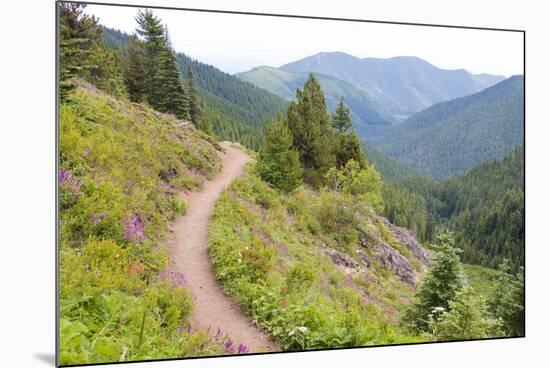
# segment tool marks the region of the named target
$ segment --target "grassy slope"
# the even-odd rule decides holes
[[[185,211],[185,203],[178,200],[175,194],[178,190],[199,188],[203,180],[214,175],[220,169],[220,162],[213,143],[203,134],[190,126],[185,129],[177,128],[175,118],[157,113],[141,105],[120,101],[106,95],[81,81],[81,87],[73,94],[71,103],[62,105],[60,112],[60,309],[61,364],[72,364],[203,355],[224,353],[218,343],[210,343],[205,333],[177,329],[187,325],[192,307],[192,300],[182,275],[161,275],[168,261],[160,242],[167,232],[168,221],[177,214]],[[144,313],[146,318],[141,338],[140,334]]]
[[[464,271],[468,280],[469,285],[473,287],[475,291],[486,298],[487,298],[492,287],[492,282],[497,273],[495,269],[485,267],[478,265],[464,264]]]
[[[357,241],[357,234],[347,233],[348,240],[342,240],[342,229],[338,234],[327,232],[319,220],[322,204],[321,195],[303,189],[294,194],[282,195],[271,189],[253,173],[252,167],[247,175],[235,181],[229,189],[223,193],[217,204],[210,226],[210,252],[218,279],[225,291],[236,299],[246,313],[260,326],[268,330],[285,350],[398,343],[419,339],[406,335],[396,326],[397,314],[414,292],[412,287],[400,281],[395,274],[381,266],[373,255],[371,247],[361,248]],[[365,213],[361,215],[361,225],[399,250],[418,270],[420,266],[400,243],[393,240],[384,226]],[[337,266],[325,255],[327,250],[337,250],[361,263],[357,251],[364,250],[372,261],[372,266],[352,270]]]

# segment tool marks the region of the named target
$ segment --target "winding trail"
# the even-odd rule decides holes
[[[170,270],[183,273],[186,277],[195,301],[195,307],[192,314],[193,326],[202,330],[206,330],[210,327],[213,332],[220,328],[223,334],[227,334],[234,342],[247,344],[251,352],[279,351],[279,347],[271,341],[266,334],[254,326],[247,316],[242,313],[238,305],[224,293],[218,284],[214,274],[212,265],[208,252],[208,223],[216,202],[223,189],[243,173],[246,163],[252,160],[243,150],[232,147],[230,142],[220,143],[226,152],[219,154],[223,164],[221,172],[213,179],[204,183],[203,191],[198,192],[182,193],[181,197],[187,201],[188,205],[186,214],[177,218],[170,226],[171,236],[166,242],[171,256]]]

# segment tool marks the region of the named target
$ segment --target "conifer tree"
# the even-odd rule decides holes
[[[471,286],[466,286],[458,292],[454,299],[449,302],[449,311],[441,313],[439,317],[434,317],[437,311],[429,315],[430,323],[430,329],[435,340],[453,340],[476,339],[502,336],[502,320],[493,318],[489,316],[484,298],[476,294],[474,290]]]
[[[512,274],[511,262],[506,260],[498,267],[498,273],[495,279],[493,287],[488,298],[488,303],[489,309],[494,317],[502,319],[504,322],[503,328],[507,336],[523,336],[525,333],[524,326],[525,322],[524,305],[524,289],[523,270],[521,269],[516,275]]]
[[[343,97],[340,98],[339,102],[332,116],[332,124],[334,129],[338,132],[336,133],[341,134],[348,131],[352,127],[352,122],[350,113],[350,109],[345,105]]]
[[[101,28],[98,24],[97,18],[84,14],[83,10],[86,6],[85,4],[73,3],[59,3],[60,25],[60,100],[67,100],[68,94],[77,86],[71,82],[71,78],[78,76],[84,76],[87,71],[94,66],[89,61],[88,57],[91,48],[99,42],[101,35]]]
[[[293,137],[293,146],[299,153],[301,162],[304,168],[304,176],[307,181],[314,186],[320,186],[323,176],[335,163],[333,136],[330,121],[330,117],[327,111],[323,92],[319,83],[312,73],[309,78],[304,85],[303,90],[298,89],[296,92],[296,101],[290,103],[287,112],[287,123]]]
[[[171,46],[167,32],[166,33],[166,47],[160,52],[159,59],[159,66],[162,71],[162,77],[163,93],[161,101],[161,106],[162,111],[173,113],[179,118],[183,119],[187,119],[189,112],[189,107],[187,102],[187,98],[177,61],[175,53]]]
[[[460,250],[454,246],[455,241],[452,233],[446,231],[438,235],[434,247],[437,251],[437,257],[434,264],[430,269],[424,279],[419,291],[416,296],[416,302],[409,306],[405,311],[402,318],[403,325],[408,328],[416,332],[425,331],[428,329],[429,321],[429,316],[435,310],[441,309],[443,311],[449,311],[449,302],[454,299],[458,291],[460,291],[464,285],[464,279],[462,267],[460,260]]]
[[[143,45],[145,57],[145,86],[147,101],[154,109],[162,110],[163,98],[163,93],[164,71],[159,62],[162,55],[166,48],[165,28],[158,17],[154,16],[150,9],[140,10],[135,18],[138,24],[137,33],[143,37]]]
[[[292,134],[280,116],[277,116],[276,119],[268,124],[265,130],[264,140],[259,153],[258,168],[260,176],[274,187],[284,192],[290,192],[299,186],[302,181],[301,177],[302,171],[298,152],[293,149],[293,143]]]
[[[192,122],[197,126],[199,122],[200,110],[199,99],[197,94],[195,85],[193,71],[191,65],[192,64],[188,64],[187,73],[187,95],[189,106],[189,117]]]
[[[146,73],[145,68],[145,57],[143,49],[143,44],[135,34],[130,37],[130,42],[128,46],[128,50],[127,65],[125,69],[124,77],[126,86],[130,100],[134,102],[141,102],[144,100],[146,91],[145,76]]]
[[[336,166],[340,168],[346,165],[349,160],[353,160],[359,163],[361,168],[367,167],[367,161],[363,152],[360,141],[355,131],[353,131],[348,133],[344,132],[337,134],[336,137],[335,153],[336,161]]]

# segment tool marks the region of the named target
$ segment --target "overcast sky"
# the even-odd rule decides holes
[[[523,34],[514,32],[474,30],[337,21],[316,20],[275,17],[192,12],[188,11],[154,9],[153,11],[168,27],[172,44],[176,51],[184,53],[205,63],[213,65],[228,73],[247,71],[256,66],[267,65],[276,67],[324,51],[341,51],[359,57],[370,57],[417,56],[442,69],[466,69],[473,73],[488,73],[509,76],[523,73]],[[134,18],[138,9],[128,7],[89,5],[86,12],[97,16],[103,25],[130,33],[135,30],[136,24]]]

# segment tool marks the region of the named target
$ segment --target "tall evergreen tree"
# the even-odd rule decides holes
[[[364,154],[360,141],[355,131],[347,133],[343,132],[336,135],[336,141],[335,150],[336,164],[338,168],[345,166],[349,160],[353,160],[357,162],[363,168],[367,166],[367,161]]]
[[[82,13],[86,5],[77,3],[59,3],[60,25],[60,100],[66,100],[69,93],[77,86],[71,82],[72,77],[82,76],[93,67],[88,57],[91,48],[99,42],[101,35],[101,28],[96,17]]]
[[[159,55],[159,65],[162,71],[162,75],[163,95],[161,101],[161,109],[164,111],[174,113],[178,118],[187,119],[189,115],[189,108],[186,94],[177,61],[175,53],[171,46],[167,32],[165,33],[166,45]]]
[[[189,107],[189,117],[192,122],[197,126],[199,122],[200,110],[200,104],[195,85],[194,77],[192,68],[190,63],[188,64],[187,73],[187,95]]]
[[[345,105],[343,97],[340,97],[339,102],[332,116],[332,124],[334,129],[336,129],[337,133],[341,134],[348,131],[352,126],[352,121],[350,113],[350,109]]]
[[[319,83],[312,73],[304,85],[303,90],[298,89],[296,92],[296,101],[290,103],[287,112],[287,124],[293,135],[293,144],[295,148],[299,153],[301,162],[304,168],[304,177],[311,185],[318,186],[321,184],[323,176],[335,163],[333,136],[330,121],[330,117],[327,111],[323,92]]]
[[[512,267],[509,260],[505,260],[499,267],[498,272],[488,299],[488,304],[490,312],[497,318],[502,319],[504,323],[503,328],[507,336],[523,336],[525,333],[524,327],[525,323],[524,300],[524,287],[523,268],[516,275],[512,274]]]
[[[277,116],[276,119],[268,124],[265,130],[264,140],[260,150],[258,164],[258,170],[261,177],[276,188],[284,192],[290,192],[300,185],[302,181],[301,177],[302,171],[298,152],[293,149],[293,143],[292,134],[280,116]]]
[[[166,47],[165,28],[158,17],[154,16],[150,9],[140,10],[135,18],[138,24],[137,33],[143,37],[143,43],[145,58],[145,81],[147,102],[154,108],[161,110],[163,102],[163,93],[164,71],[159,62]]]
[[[135,34],[130,37],[130,42],[127,49],[128,54],[126,67],[124,75],[125,82],[129,97],[130,100],[134,102],[143,102],[146,92],[145,74],[146,76],[145,61],[145,57],[143,49],[143,44],[139,38]]]

